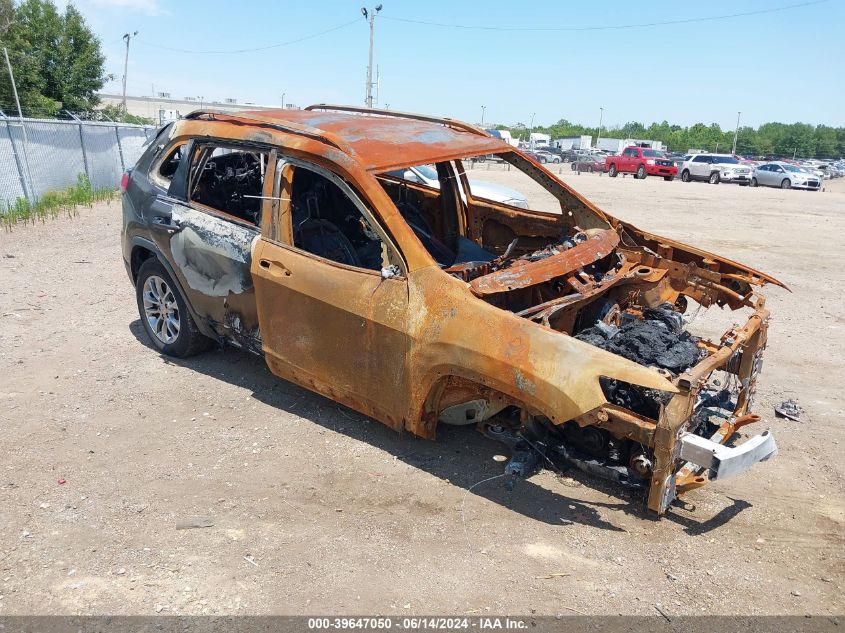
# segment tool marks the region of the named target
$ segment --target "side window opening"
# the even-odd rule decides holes
[[[393,265],[398,265],[398,259],[354,201],[332,180],[310,169],[294,165],[291,187],[293,245],[301,250],[338,263],[374,271],[380,271]]]
[[[254,225],[259,225],[263,186],[268,162],[268,152],[253,149],[235,148],[205,145],[199,148],[195,154],[195,162],[192,166],[190,200],[204,205]]]

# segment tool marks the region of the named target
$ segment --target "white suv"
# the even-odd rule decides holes
[[[687,182],[694,180],[704,180],[714,184],[721,182],[735,182],[745,186],[750,183],[752,176],[752,168],[742,164],[733,155],[705,154],[691,154],[686,157],[679,170],[682,181]]]

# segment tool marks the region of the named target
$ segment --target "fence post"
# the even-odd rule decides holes
[[[15,161],[24,196],[31,204],[34,200],[32,198],[32,193],[29,186],[27,184],[20,158],[18,154],[8,118],[6,118],[6,122],[7,132],[11,146]]]
[[[80,141],[84,167],[86,177],[91,184],[91,177],[88,164],[87,155],[85,144],[84,140],[83,127],[82,123],[79,123],[78,126]]]
[[[126,170],[122,148],[119,133],[119,128],[117,124],[114,125],[115,131],[121,167],[121,173],[125,172]]]

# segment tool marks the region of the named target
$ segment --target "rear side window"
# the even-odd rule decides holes
[[[157,160],[154,162],[149,174],[152,181],[164,189],[168,189],[175,173],[182,159],[187,147],[187,143],[182,143],[175,146],[172,146],[164,150]]]

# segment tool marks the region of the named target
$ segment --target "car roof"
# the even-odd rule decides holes
[[[290,124],[312,135],[322,135],[322,141],[334,144],[360,162],[366,170],[381,171],[412,165],[426,164],[464,157],[511,151],[512,147],[503,141],[493,137],[483,130],[459,121],[389,111],[369,110],[349,107],[349,111],[336,111],[335,108],[348,108],[344,106],[320,106],[302,110],[280,109],[219,113],[223,116],[281,125]]]

